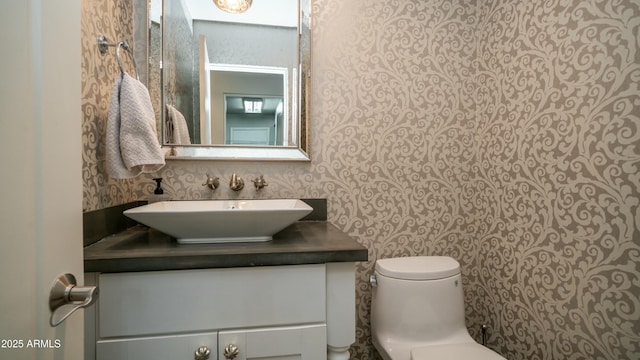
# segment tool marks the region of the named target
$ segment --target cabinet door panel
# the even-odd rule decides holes
[[[211,359],[215,359],[215,355],[217,350],[217,333],[212,333],[181,335],[149,337],[111,340],[101,340],[96,343],[96,360],[146,360],[169,359],[193,359],[196,351],[199,347],[206,346],[211,352]]]
[[[296,359],[313,360],[326,360],[326,328],[325,324],[313,325],[270,328],[219,332],[219,359],[225,360],[224,349],[231,344],[238,346],[239,352],[235,360],[292,360]]]

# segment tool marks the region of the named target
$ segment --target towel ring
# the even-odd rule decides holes
[[[116,50],[117,62],[122,75],[125,73],[122,63],[120,53],[120,48],[124,48],[129,54],[132,60],[137,81],[139,79],[139,75],[134,55],[130,46],[126,41],[122,41],[115,43],[109,43],[105,36],[99,36],[97,40],[98,47],[101,54],[105,55],[108,50],[108,46],[115,46]]]

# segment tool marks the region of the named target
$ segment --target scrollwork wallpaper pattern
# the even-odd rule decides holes
[[[474,163],[475,187],[474,202],[490,213],[476,212],[478,257],[483,266],[472,270],[477,282],[478,309],[492,324],[495,332],[492,341],[508,357],[530,359],[640,359],[640,207],[640,1],[556,1],[498,1],[480,2],[477,47],[477,151]]]
[[[480,341],[480,324],[489,324],[488,345],[509,359],[640,359],[640,2],[636,0],[367,0],[344,1],[316,0],[313,5],[313,71],[311,111],[311,163],[170,161],[158,175],[165,178],[165,191],[180,199],[228,198],[239,196],[223,186],[213,193],[201,186],[206,171],[227,180],[234,171],[247,179],[263,173],[270,186],[258,194],[248,187],[240,197],[328,197],[329,221],[369,248],[369,261],[357,265],[357,340],[351,351],[353,359],[378,358],[371,344],[369,322],[370,291],[367,281],[377,258],[416,255],[450,255],[462,264],[468,329]],[[106,28],[112,38],[127,36],[126,1],[83,1],[83,112],[85,209],[92,210],[144,198],[154,190],[150,176],[128,181],[109,180],[104,171],[103,129],[111,84],[117,71],[114,57],[100,57],[94,49],[93,34]]]
[[[82,84],[82,106],[83,120],[82,127],[83,147],[82,151],[83,165],[83,210],[89,211],[131,201],[135,180],[121,181],[110,180],[107,176],[105,162],[105,142],[106,124],[112,87],[120,72],[114,47],[110,47],[106,55],[101,55],[96,42],[98,37],[103,35],[112,43],[123,41],[133,45],[133,11],[132,2],[125,0],[114,0],[104,1],[82,0],[81,5],[82,14],[81,18],[82,64],[81,72]],[[121,51],[124,70],[132,72],[132,64],[124,51]]]

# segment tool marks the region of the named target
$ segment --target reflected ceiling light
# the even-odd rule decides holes
[[[242,13],[248,10],[252,4],[252,0],[213,0],[214,4],[220,9],[226,12],[231,13]]]
[[[262,107],[263,103],[262,99],[258,98],[243,98],[244,112],[247,113],[261,113],[262,111]]]

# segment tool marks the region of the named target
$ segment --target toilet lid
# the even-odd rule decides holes
[[[432,280],[446,278],[460,273],[460,265],[456,260],[450,257],[442,256],[419,256],[415,257],[405,257],[381,259],[377,260],[375,266],[376,271],[385,276],[399,279],[414,280]]]
[[[471,359],[476,360],[504,360],[506,359],[493,351],[477,343],[459,343],[457,344],[437,345],[415,348],[411,350],[411,360],[431,360],[435,359],[442,360],[467,360]]]

